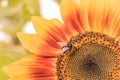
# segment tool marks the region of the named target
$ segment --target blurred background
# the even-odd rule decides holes
[[[18,32],[31,33],[36,33],[30,20],[31,18],[31,16],[41,16],[47,19],[57,18],[58,19],[62,21],[59,8],[59,3],[60,5],[61,0],[0,0],[0,80],[7,80],[8,78],[8,77],[1,69],[2,67],[7,65],[17,60],[18,60],[27,55],[32,54],[24,49],[21,45],[19,41],[16,36],[17,31]]]

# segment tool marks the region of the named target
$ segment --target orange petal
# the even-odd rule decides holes
[[[3,70],[5,73],[9,75],[10,79],[11,80],[18,80],[22,79],[20,80],[26,80],[24,79],[29,80],[43,80],[41,79],[48,80],[46,79],[54,80],[55,76],[56,76],[55,72],[56,72],[55,66],[56,58],[45,58],[37,56],[35,56],[31,55],[33,56],[28,56],[18,61],[3,68]]]
[[[62,30],[63,30],[63,25],[60,21],[56,19],[48,20],[41,17],[33,16],[31,19],[34,25],[37,32],[41,34],[42,33],[43,34],[44,33],[49,35],[47,36],[50,36],[54,38],[55,40],[59,42],[59,41],[66,42],[67,39],[66,36]]]
[[[64,21],[66,29],[70,30],[69,31],[69,34],[73,34],[77,31],[78,32],[83,32],[87,30],[90,30],[90,28],[88,20],[88,5],[89,1],[87,0],[63,0],[62,1],[60,6],[62,17]],[[81,1],[83,2],[81,3],[80,1]],[[80,7],[81,4],[81,8]]]
[[[109,35],[110,36],[114,37],[117,35],[115,34],[120,34],[120,28],[119,24],[120,20],[120,10],[119,3],[120,5],[120,0],[93,0],[95,1],[89,0],[62,0],[60,7],[61,7],[61,11],[62,17],[64,21],[65,25],[65,29],[68,29],[69,34],[71,35],[77,32],[92,31],[98,32],[102,32]],[[69,30],[68,28],[69,25]]]
[[[56,75],[55,77],[40,77],[32,78],[28,78],[28,76],[18,76],[13,78],[7,79],[10,80],[57,80],[57,79]]]
[[[44,37],[43,34],[32,34],[18,33],[17,35],[23,46],[25,48],[31,52],[39,55],[43,55],[46,56],[44,55],[49,56],[57,56],[60,51],[60,46],[56,43],[58,42],[49,36],[47,37],[46,38],[47,34],[44,34]]]
[[[8,79],[9,80],[57,80],[56,76],[54,77],[42,77],[34,78],[30,78],[27,76],[19,76],[17,77],[16,77]]]
[[[104,12],[103,16],[104,14],[103,19],[104,33],[108,34],[109,36],[116,37],[116,35],[120,34],[118,32],[120,28],[119,21],[120,23],[120,7],[118,7],[120,3],[120,0],[105,0],[105,5],[103,6],[105,6],[104,10],[105,8]]]

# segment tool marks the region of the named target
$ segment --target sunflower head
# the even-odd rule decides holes
[[[66,51],[60,55],[59,54],[57,65],[57,71],[58,79],[61,80],[61,79],[68,80],[87,80],[85,79],[92,80],[101,80],[99,79],[106,80],[110,80],[112,79],[114,75],[112,75],[116,68],[117,70],[118,66],[120,66],[118,63],[120,61],[119,59],[120,55],[119,53],[120,51],[119,46],[117,42],[115,42],[114,38],[111,38],[104,34],[103,34],[96,32],[88,32],[80,34],[79,34],[71,39],[67,46],[65,46],[61,49],[68,47]]]
[[[34,25],[37,32],[36,34],[32,34],[18,33],[18,37],[25,48],[34,54],[26,57],[18,61],[3,68],[4,71],[10,76],[10,80],[120,80],[120,7],[119,9],[120,0],[67,0],[62,0],[60,7],[63,22],[62,24],[59,20],[55,19],[48,20],[40,17],[32,17],[32,21]]]

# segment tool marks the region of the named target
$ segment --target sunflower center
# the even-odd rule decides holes
[[[83,66],[85,70],[87,73],[91,73],[91,74],[96,72],[99,71],[99,66],[94,58],[95,57],[89,56],[83,61]]]
[[[120,49],[118,43],[114,41],[114,39],[107,36],[107,35],[95,32],[87,32],[85,33],[76,35],[78,36],[72,37],[72,38],[68,44],[68,47],[72,47],[71,48],[67,50],[62,54],[59,55],[57,63],[57,72],[58,80],[108,80],[117,79],[113,76],[118,75],[114,72],[118,71],[118,69],[120,66],[118,63],[120,60],[118,56],[120,56],[119,51],[120,53]],[[70,45],[72,46],[69,46]]]

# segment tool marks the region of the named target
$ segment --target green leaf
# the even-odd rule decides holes
[[[13,48],[6,48],[0,49],[0,57],[1,57],[9,59],[13,61],[15,61],[23,57],[29,55],[27,54],[31,54],[27,52],[24,48],[20,46],[17,46]],[[1,61],[1,58],[0,59]]]
[[[2,72],[1,68],[9,64],[22,58],[23,57],[28,56],[26,55],[30,55],[30,53],[25,50],[25,49],[20,46],[17,46],[13,48],[6,48],[0,49],[0,79],[5,80],[7,80],[8,76],[4,73]]]
[[[55,0],[60,4],[62,0]]]
[[[3,72],[2,71],[1,69],[0,71],[0,79],[4,80],[8,80],[8,76]]]
[[[6,43],[2,41],[0,41],[0,48],[7,47],[7,43]]]

